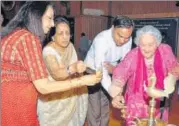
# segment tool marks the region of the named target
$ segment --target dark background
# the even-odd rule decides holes
[[[161,31],[162,35],[163,38],[162,43],[165,43],[171,46],[174,54],[177,55],[178,38],[178,34],[176,33],[178,33],[177,29],[179,21],[179,18],[155,18],[151,19],[136,19],[134,20],[135,24],[135,28],[132,37],[133,35],[133,39],[134,39],[136,34],[136,30],[144,26],[145,25],[152,25],[156,27]],[[135,47],[134,43],[133,46],[134,47]]]

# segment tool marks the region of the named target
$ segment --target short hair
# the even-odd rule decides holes
[[[54,23],[55,21],[55,26],[56,26],[61,23],[64,23],[68,25],[69,26],[70,25],[69,22],[65,17],[64,17],[59,16],[55,17]]]
[[[162,40],[162,36],[160,31],[158,31],[160,30],[155,27],[151,25],[146,25],[136,31],[136,36],[134,41],[137,46],[139,44],[139,40],[142,35],[146,34],[150,34],[155,37],[156,41],[157,41],[157,45],[159,45],[160,44]]]
[[[55,26],[55,27],[53,27],[51,28],[49,33],[48,33],[45,42],[44,40],[43,49],[49,42],[53,41],[52,37],[54,36],[56,32],[56,28],[57,25],[61,23],[65,23],[66,24],[70,27],[70,24],[68,20],[64,17],[60,16],[56,16],[54,20]]]
[[[83,32],[82,31],[81,36],[85,36],[85,33]]]
[[[54,26],[50,31],[50,36],[51,36],[55,35],[56,31],[56,29],[57,25],[61,23],[65,23],[66,24],[70,27],[69,21],[66,19],[64,18],[66,17],[57,16],[57,18],[56,16],[54,20],[55,24],[55,28]]]
[[[42,17],[47,9],[50,5],[53,9],[53,5],[49,2],[43,1],[27,1],[26,3],[22,5],[22,6],[15,16],[7,25],[2,31],[2,37],[6,36],[7,35],[14,30],[18,28],[22,28],[26,29],[31,32],[37,36],[38,36],[42,43],[45,38],[45,34],[42,27]]]
[[[9,19],[7,19],[4,11],[2,7],[1,10],[1,17],[2,15],[1,20],[2,21],[1,24],[4,28],[5,27],[9,21]]]
[[[119,16],[119,15],[115,17],[113,21],[113,24],[114,28],[128,28],[133,27],[134,29],[134,21],[130,18],[126,16]]]

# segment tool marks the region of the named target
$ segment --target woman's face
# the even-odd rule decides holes
[[[47,9],[42,17],[42,27],[45,34],[47,34],[51,28],[52,27],[54,27],[54,11],[52,7],[50,6],[48,7],[47,8]]]
[[[157,47],[157,42],[155,38],[155,37],[150,34],[145,34],[141,36],[139,40],[139,46],[141,50],[143,56],[147,59],[149,59],[153,57]]]
[[[66,48],[70,42],[70,29],[68,25],[69,24],[63,23],[59,23],[56,27],[56,32],[54,36],[54,40],[56,43],[57,44],[61,47]]]

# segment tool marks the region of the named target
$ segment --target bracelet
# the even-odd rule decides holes
[[[81,87],[82,86],[81,79],[77,78],[79,79],[70,79],[71,87],[72,88]],[[74,81],[74,82],[73,83],[73,81]]]
[[[71,75],[71,73],[69,67],[69,65],[66,70],[69,75]]]
[[[78,87],[81,87],[82,85],[80,77],[79,79],[78,77],[77,82]]]
[[[69,83],[70,86],[70,90],[73,89],[72,83],[71,79],[69,79],[70,85]]]

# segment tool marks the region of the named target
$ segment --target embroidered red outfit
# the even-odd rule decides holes
[[[18,29],[6,36],[2,39],[1,44],[2,49],[1,52],[1,65],[2,69],[1,74],[2,108],[2,126],[37,126],[39,125],[36,112],[37,106],[37,92],[32,82],[33,81],[38,79],[47,78],[47,73],[46,68],[43,62],[42,55],[42,51],[40,41],[38,38],[28,31],[24,29]]]

